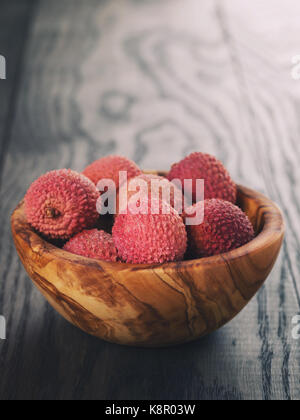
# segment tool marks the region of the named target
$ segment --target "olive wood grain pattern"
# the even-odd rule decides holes
[[[209,258],[152,266],[102,262],[73,255],[53,246],[35,233],[26,221],[23,202],[18,206],[12,217],[12,231],[15,244],[22,262],[33,282],[54,308],[71,323],[88,333],[111,342],[128,345],[158,347],[191,341],[214,331],[233,319],[246,305],[261,287],[271,271],[279,253],[284,235],[284,224],[281,212],[275,204],[261,194],[240,186],[239,191],[239,204],[246,212],[254,225],[257,235],[251,243],[229,253]]]

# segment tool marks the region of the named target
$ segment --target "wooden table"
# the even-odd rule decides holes
[[[300,341],[292,338],[292,318],[299,313],[300,295],[300,199],[298,183],[300,179],[300,81],[295,80],[298,73],[291,60],[300,53],[299,20],[300,6],[298,0],[229,0],[39,0],[0,0],[0,53],[6,57],[8,79],[0,82],[1,195],[0,256],[0,313],[7,318],[7,341],[0,341],[0,399],[300,399]],[[286,217],[287,237],[282,254],[266,285],[241,315],[220,331],[198,342],[170,349],[150,350],[126,348],[109,344],[85,335],[60,318],[33,287],[19,261],[12,242],[9,223],[10,214],[32,181],[43,173],[54,168],[71,167],[80,171],[89,162],[105,154],[119,153],[135,159],[143,168],[169,169],[170,164],[194,149],[213,153],[223,160],[237,181],[266,193],[282,207]]]

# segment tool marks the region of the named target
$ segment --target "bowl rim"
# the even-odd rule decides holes
[[[39,249],[39,254],[47,255],[75,264],[93,266],[99,270],[124,271],[128,270],[137,272],[146,270],[162,270],[170,272],[180,269],[187,269],[191,266],[195,267],[214,266],[238,259],[246,255],[259,252],[280,240],[283,239],[285,232],[285,225],[282,211],[273,201],[265,196],[261,193],[237,184],[238,192],[251,199],[256,201],[258,210],[263,210],[263,227],[259,234],[251,241],[245,245],[232,251],[214,256],[203,258],[156,264],[133,264],[118,262],[108,262],[76,255],[68,252],[52,244],[38,234],[27,222],[24,210],[24,200],[21,201],[13,213],[11,219],[12,230],[16,237],[18,236],[17,230],[15,225],[17,218],[23,227],[23,230],[30,233],[30,237],[35,246]]]

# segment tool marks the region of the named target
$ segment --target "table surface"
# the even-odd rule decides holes
[[[296,81],[297,67],[292,74],[292,57],[300,54],[299,33],[299,0],[231,0],[227,2],[219,0],[0,0],[0,53],[6,57],[8,79],[0,82],[1,199],[0,252],[0,313],[7,319],[7,341],[0,341],[0,399],[300,399],[300,342],[292,338],[292,319],[300,311],[300,197],[299,193],[300,159],[300,81]],[[241,314],[227,326],[212,335],[191,344],[172,348],[155,350],[128,348],[106,343],[85,334],[70,325],[55,312],[32,285],[19,260],[12,242],[9,221],[10,215],[32,181],[48,170],[69,166],[80,171],[90,162],[106,154],[117,153],[133,158],[144,168],[166,169],[192,150],[213,153],[223,160],[237,181],[265,193],[280,205],[285,214],[287,233],[283,251],[265,286]]]

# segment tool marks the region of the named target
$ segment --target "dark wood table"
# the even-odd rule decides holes
[[[1,197],[0,254],[0,313],[7,318],[7,341],[0,341],[0,399],[300,399],[300,341],[292,338],[292,318],[299,313],[300,295],[300,188],[300,82],[296,66],[293,70],[292,58],[300,53],[299,0],[280,0],[183,0],[0,0],[0,53],[7,58],[7,81],[0,80]],[[223,329],[206,338],[188,345],[168,349],[152,350],[120,347],[89,337],[64,321],[34,288],[20,263],[12,242],[9,221],[10,215],[32,181],[43,173],[54,168],[71,167],[79,171],[88,163],[106,154],[119,153],[135,159],[143,168],[168,169],[171,163],[195,150],[213,153],[223,160],[237,181],[267,194],[281,206],[286,216],[287,235],[282,254],[266,285],[241,314]]]

